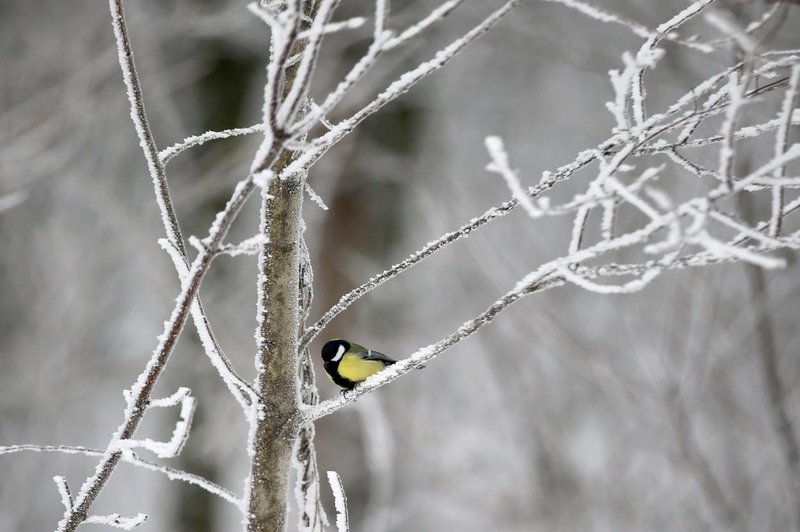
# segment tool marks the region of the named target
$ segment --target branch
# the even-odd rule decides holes
[[[206,340],[213,340],[199,302],[195,298],[211,263],[228,231],[255,186],[254,175],[250,174],[236,186],[232,196],[223,210],[217,215],[204,242],[206,251],[198,254],[188,270],[175,307],[159,339],[159,343],[144,370],[131,388],[131,399],[124,413],[124,420],[112,437],[107,451],[91,476],[87,478],[77,496],[73,510],[65,514],[58,526],[58,532],[74,532],[79,525],[88,518],[88,511],[123,455],[121,450],[113,450],[117,441],[131,438],[141,422],[152,390],[174,348],[191,309],[193,315],[202,319],[195,320],[202,339],[207,331]],[[109,0],[123,71],[130,78],[133,61],[124,22],[121,0]],[[277,157],[279,150],[273,146],[264,157],[264,164],[268,166],[270,158]],[[154,147],[147,151],[149,161],[157,161],[157,151]],[[185,251],[181,240],[173,240],[176,249]],[[225,368],[224,360],[220,358],[220,363],[215,365],[220,372]],[[158,206],[167,205],[160,201]]]
[[[281,174],[282,179],[306,171],[324,155],[329,149],[340,141],[351,132],[364,120],[407,91],[417,83],[446,64],[469,44],[482,35],[492,27],[506,14],[523,0],[508,0],[502,7],[495,11],[466,34],[435,54],[434,58],[421,64],[417,68],[402,75],[399,79],[392,83],[371,102],[349,118],[342,121],[335,125],[333,129],[311,142],[309,148],[287,167]],[[293,130],[292,134],[296,136],[302,132]],[[324,102],[320,107],[325,108]]]
[[[180,275],[181,268],[188,269],[188,261],[186,249],[169,190],[164,164],[159,153],[147,119],[141,87],[135,67],[133,53],[128,34],[121,0],[109,0],[120,65],[130,105],[130,115],[135,127],[148,167],[153,182],[157,202],[168,241],[180,254],[182,265],[176,260],[176,267]],[[192,311],[193,319],[205,351],[210,360],[228,386],[229,390],[244,408],[252,398],[254,393],[247,383],[236,375],[231,363],[223,353],[206,317],[199,296],[193,303]],[[178,152],[167,152],[166,161],[170,153],[174,156]]]
[[[299,516],[299,529],[308,532],[317,532],[329,524],[321,500],[319,475],[316,451],[314,443],[315,429],[314,424],[308,424],[301,428],[295,443],[294,455],[295,481],[295,495]],[[313,268],[305,239],[301,236],[300,287],[300,322],[301,332],[305,328],[313,298]],[[299,376],[301,400],[303,404],[314,405],[319,402],[317,385],[311,353],[306,348],[299,352]]]
[[[61,502],[65,509],[65,511],[71,511],[73,504],[73,499],[66,481],[64,477],[58,475],[53,477],[53,481],[54,481],[57,487],[61,500]]]
[[[501,138],[497,136],[491,136],[485,138],[485,143],[492,161],[486,166],[486,170],[500,174],[504,179],[515,200],[521,205],[531,218],[536,218],[542,216],[542,212],[533,203],[521,184],[516,172],[512,170]]]
[[[448,0],[432,10],[428,15],[396,36],[388,39],[383,45],[383,50],[390,50],[408,42],[415,37],[428,29],[448,16],[464,0]]]
[[[97,524],[109,526],[127,531],[132,530],[145,522],[148,517],[146,514],[140,513],[131,518],[125,518],[116,513],[102,516],[90,516],[85,519],[85,523],[93,524]]]
[[[363,17],[353,17],[343,21],[325,24],[322,29],[322,34],[326,35],[339,32],[344,30],[357,29],[363,26],[367,19]],[[313,30],[308,30],[306,31],[301,31],[297,39],[308,39],[313,34]]]
[[[606,286],[590,283],[570,270],[573,265],[608,252],[644,242],[657,231],[672,224],[680,216],[695,215],[697,221],[686,232],[684,241],[701,245],[709,252],[720,259],[734,259],[750,261],[769,267],[781,266],[783,261],[762,256],[748,250],[715,240],[702,229],[703,216],[697,216],[698,211],[703,211],[711,201],[740,190],[761,176],[772,171],[775,167],[800,156],[800,144],[793,146],[779,158],[774,159],[748,175],[734,183],[732,191],[722,185],[711,191],[706,198],[688,200],[672,211],[662,214],[652,211],[649,215],[652,220],[643,227],[616,238],[602,241],[594,245],[542,265],[523,279],[512,289],[481,314],[463,324],[458,330],[436,343],[423,348],[370,378],[352,390],[337,398],[326,401],[317,406],[307,407],[301,412],[302,422],[311,422],[336,411],[367,393],[396,379],[402,375],[432,359],[493,320],[495,316],[523,296],[571,281],[585,288],[605,293],[624,293],[640,289],[674,263],[679,251],[670,252],[643,271],[641,278],[621,286]],[[616,161],[609,165],[601,172],[601,176],[620,163]],[[786,243],[791,241],[784,240],[775,242]]]
[[[614,13],[609,12],[590,4],[576,0],[543,0],[543,1],[560,4],[577,11],[589,17],[604,23],[615,23],[628,28],[636,35],[643,38],[647,38],[654,34],[654,31],[641,24],[624,18]],[[712,53],[715,47],[710,44],[698,42],[694,40],[682,39],[672,32],[665,34],[664,38],[695,50],[705,53]]]
[[[792,120],[794,101],[797,95],[800,78],[800,64],[794,64],[790,76],[789,86],[785,94],[778,120],[780,124],[776,135],[775,146],[775,157],[781,157],[788,148],[789,131]],[[784,188],[780,185],[774,185],[772,195],[772,214],[770,222],[770,234],[775,237],[780,234],[782,226],[782,212],[784,201]],[[783,178],[785,174],[785,166],[781,166],[772,173],[775,179]]]
[[[637,73],[635,82],[633,84],[631,98],[635,121],[638,127],[643,127],[645,122],[645,116],[644,99],[645,95],[644,82],[644,76],[645,68],[654,64],[654,60],[658,57],[656,50],[659,43],[669,34],[701,12],[716,0],[697,0],[666,22],[658,26],[653,33],[642,46],[636,56]]]
[[[201,145],[209,141],[229,138],[237,136],[246,135],[262,131],[264,127],[262,123],[251,126],[242,128],[236,128],[219,131],[208,131],[202,134],[187,137],[180,142],[162,150],[159,153],[159,159],[162,165],[166,165],[171,159],[190,148]]]
[[[167,442],[155,441],[148,438],[141,440],[129,439],[119,440],[116,445],[111,447],[113,451],[120,450],[124,453],[136,448],[143,448],[151,451],[161,458],[170,458],[177,457],[182,450],[188,438],[195,409],[195,400],[188,388],[180,388],[176,393],[169,397],[162,399],[150,401],[149,407],[168,407],[180,405],[181,407],[179,419],[175,426],[171,439]]]
[[[281,147],[276,145],[282,143],[286,136],[278,124],[278,110],[280,102],[281,80],[288,67],[288,63],[293,46],[300,31],[300,11],[302,2],[298,0],[288,0],[286,11],[280,15],[279,25],[272,26],[270,53],[270,60],[267,66],[267,79],[264,89],[264,94],[262,110],[262,123],[264,127],[264,138],[254,158],[251,168],[251,174],[258,174],[269,169],[273,160],[277,158]]]
[[[334,318],[367,293],[419,263],[446,246],[470,235],[473,231],[486,224],[511,212],[518,204],[516,199],[512,198],[501,205],[489,209],[479,216],[471,220],[456,230],[448,233],[431,242],[401,262],[384,271],[341,297],[338,302],[304,333],[300,342],[300,350],[304,349],[328,324]],[[596,152],[604,152],[614,145],[618,137],[614,136],[600,144],[597,148],[580,153],[574,161],[560,167],[555,172],[544,172],[538,185],[529,189],[527,194],[534,199],[557,183],[567,179],[594,160]]]
[[[349,532],[349,517],[347,505],[347,500],[341,480],[338,474],[334,471],[328,471],[327,474],[328,478],[334,498],[337,515],[336,522],[337,532]]]
[[[319,120],[329,129],[333,129],[326,124],[325,116],[339,104],[346,94],[363,76],[375,63],[383,50],[387,36],[384,31],[384,27],[386,15],[386,3],[376,2],[375,13],[375,24],[373,34],[373,40],[367,51],[354,65],[339,84],[325,98],[321,104],[313,106],[310,112],[291,126],[289,136],[295,138],[304,135]]]
[[[371,377],[361,384],[336,398],[324,401],[317,406],[304,408],[300,414],[302,421],[308,423],[333,413],[350,403],[354,402],[363,395],[393,381],[408,372],[423,365],[462,340],[468,337],[485,325],[489,323],[503,310],[526,295],[554,286],[554,278],[543,273],[535,276],[521,286],[516,287],[499,299],[480,315],[466,322],[456,331],[436,343],[418,350],[409,357],[399,361],[388,368]]]
[[[234,493],[200,476],[181,470],[162,465],[140,458],[134,453],[126,453],[121,459],[126,463],[164,474],[171,480],[177,480],[198,486],[210,493],[216,495],[238,507],[241,501]],[[78,454],[90,457],[104,457],[105,451],[79,446],[70,446],[58,445],[52,446],[44,445],[22,444],[10,446],[0,446],[0,455],[22,452],[51,452],[65,454]]]
[[[322,0],[309,30],[307,30],[308,35],[299,66],[293,76],[290,90],[285,96],[279,110],[277,119],[280,127],[285,129],[290,124],[307,95],[310,83],[310,79],[315,67],[321,48],[322,39],[325,33],[325,28],[341,0]]]

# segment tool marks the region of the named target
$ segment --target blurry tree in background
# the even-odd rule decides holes
[[[800,245],[797,127],[800,123],[800,9],[792,2],[714,0],[657,2],[548,0],[396,2],[281,1],[245,5],[147,1],[110,3],[118,51],[112,45],[108,13],[83,0],[66,4],[0,1],[0,138],[0,335],[0,455],[4,481],[0,490],[0,530],[73,530],[85,522],[151,530],[322,529],[328,509],[332,528],[345,529],[343,492],[347,492],[351,530],[800,530],[800,454],[797,430],[798,358],[796,251]],[[312,364],[323,331],[406,359],[342,398],[326,384],[319,402]],[[363,398],[424,362],[427,368]],[[144,178],[139,136],[158,202]],[[118,81],[123,68],[134,132]],[[149,365],[134,383],[156,336],[160,340]],[[458,343],[458,352],[432,359]]]

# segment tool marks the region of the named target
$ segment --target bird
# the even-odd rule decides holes
[[[334,339],[325,343],[321,351],[322,358],[324,362],[324,368],[330,379],[345,391],[353,389],[356,385],[389,366],[397,362],[397,361],[381,353],[343,339]]]

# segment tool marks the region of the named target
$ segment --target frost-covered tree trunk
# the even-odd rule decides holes
[[[300,405],[298,380],[299,276],[301,249],[301,214],[303,195],[303,181],[300,177],[286,180],[274,179],[263,189],[261,214],[263,234],[268,238],[259,255],[258,367],[258,391],[263,399],[263,409],[259,413],[253,442],[248,505],[248,530],[252,532],[285,530],[288,504],[290,464],[298,429],[294,417]]]

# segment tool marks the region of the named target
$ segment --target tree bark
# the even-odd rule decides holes
[[[262,399],[256,428],[250,477],[247,523],[248,532],[278,532],[286,529],[291,457],[299,426],[292,420],[300,405],[298,381],[298,336],[300,311],[299,302],[299,272],[301,248],[301,211],[303,196],[303,179],[298,177],[286,180],[274,179],[262,191],[262,228],[269,240],[262,246],[259,261],[259,313],[257,366],[258,372],[257,387]],[[277,161],[277,167],[287,164],[288,154]]]

